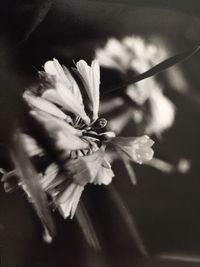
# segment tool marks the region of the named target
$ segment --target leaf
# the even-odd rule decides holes
[[[139,252],[144,256],[148,256],[148,253],[144,243],[141,237],[140,233],[138,229],[133,215],[128,208],[124,202],[120,195],[112,184],[108,187],[108,188],[111,197],[113,201],[117,207],[126,224],[127,228],[128,228],[130,233]]]
[[[18,129],[15,134],[12,144],[11,149],[11,156],[15,165],[15,166],[25,190],[30,198],[38,216],[43,224],[45,232],[48,230],[48,233],[52,238],[55,234],[54,224],[49,210],[47,198],[39,183],[39,178],[36,171],[29,158],[24,148],[21,138],[20,130]]]
[[[80,201],[79,205],[76,211],[75,216],[79,224],[84,235],[89,246],[94,249],[99,251],[101,248],[100,244],[91,220],[84,205],[82,201]]]
[[[195,47],[186,51],[176,55],[169,58],[156,65],[150,69],[145,72],[138,75],[118,86],[110,89],[106,90],[106,93],[108,93],[119,90],[128,86],[135,83],[140,81],[151,77],[171,67],[188,59],[192,56],[196,54],[200,50],[200,46],[196,46],[198,47]]]
[[[127,172],[131,181],[133,185],[136,185],[137,183],[136,175],[131,164],[131,162],[124,157],[123,153],[120,153],[120,156],[123,162]]]
[[[33,13],[32,23],[29,26],[23,37],[17,44],[18,45],[19,45],[28,39],[30,36],[43,21],[47,15],[52,5],[53,1],[54,0],[44,0],[42,1],[38,1],[38,5],[36,5],[34,10]]]

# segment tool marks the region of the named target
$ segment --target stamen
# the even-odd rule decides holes
[[[100,118],[96,120],[93,124],[91,128],[94,129],[100,129],[104,128],[107,124],[107,120],[104,118]]]

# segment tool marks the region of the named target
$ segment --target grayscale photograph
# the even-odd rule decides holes
[[[0,267],[200,267],[200,2],[195,0],[12,0],[1,0],[0,5]]]

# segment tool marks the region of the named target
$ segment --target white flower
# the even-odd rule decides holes
[[[123,153],[127,158],[127,160],[136,162],[140,164],[141,164],[146,161],[148,161],[152,159],[154,153],[152,148],[151,148],[154,143],[148,136],[144,135],[145,136],[135,138],[133,137],[117,137],[113,138],[112,142],[118,151],[119,153]]]
[[[116,147],[118,151],[126,154],[128,160],[132,160],[139,163],[152,158],[153,152],[151,148],[153,141],[146,136],[139,138],[129,138],[115,137],[114,133],[105,131],[106,119],[98,117],[99,109],[99,92],[100,74],[99,65],[96,60],[92,62],[91,67],[84,61],[82,60],[77,63],[75,72],[79,75],[84,86],[85,92],[88,96],[89,102],[83,100],[82,92],[72,75],[66,67],[62,67],[56,59],[45,63],[44,68],[44,72],[40,72],[41,77],[45,80],[42,87],[28,89],[24,93],[23,97],[30,107],[30,114],[37,122],[44,131],[47,139],[51,145],[51,149],[54,153],[54,159],[50,158],[48,149],[39,142],[35,138],[30,131],[22,134],[23,143],[29,157],[37,162],[45,162],[40,166],[36,166],[39,174],[39,183],[43,190],[51,197],[53,205],[60,211],[64,218],[73,217],[77,207],[79,200],[84,188],[88,183],[109,185],[114,175],[110,164],[106,158],[106,146],[109,141]],[[25,185],[18,183],[26,191]]]
[[[91,67],[86,62],[82,60],[77,63],[77,68],[76,72],[80,76],[90,101],[86,110],[91,110],[92,114],[87,115],[84,106],[81,92],[75,80],[68,70],[60,65],[58,61],[55,59],[45,63],[44,70],[41,74],[51,84],[46,87],[45,86],[41,92],[26,90],[23,95],[25,100],[29,105],[31,109],[30,113],[45,129],[49,136],[48,137],[53,141],[55,150],[58,154],[58,158],[62,160],[63,170],[61,173],[57,164],[53,163],[46,167],[45,171],[40,174],[42,188],[53,197],[54,204],[57,206],[65,218],[69,216],[73,217],[75,211],[81,194],[86,183],[102,184],[109,184],[114,175],[108,162],[104,159],[105,151],[105,147],[101,140],[102,136],[97,133],[98,128],[104,127],[104,120],[98,119],[99,103],[99,95],[100,73],[98,61],[93,61]],[[29,156],[41,155],[41,151],[44,152],[34,139],[30,135],[26,134],[24,143],[27,149]],[[66,185],[67,180],[71,181]]]

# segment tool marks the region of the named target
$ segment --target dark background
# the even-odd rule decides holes
[[[102,247],[102,251],[98,252],[89,247],[76,220],[71,220],[64,221],[56,212],[55,217],[58,235],[52,245],[47,245],[41,239],[42,231],[40,224],[34,212],[22,192],[16,192],[12,194],[5,194],[1,183],[0,192],[0,238],[1,266],[12,267],[72,266],[77,267],[88,266],[157,266],[200,266],[200,182],[199,178],[200,166],[199,150],[200,146],[200,114],[199,71],[200,55],[196,55],[180,66],[187,81],[189,91],[188,95],[181,94],[173,90],[162,75],[158,77],[166,83],[166,93],[177,106],[177,112],[176,121],[174,125],[155,146],[156,156],[166,158],[174,162],[180,157],[189,158],[192,163],[190,172],[184,175],[175,173],[170,176],[150,167],[134,167],[138,177],[138,185],[133,187],[125,173],[122,165],[119,161],[114,165],[116,176],[113,182],[114,187],[120,195],[132,216],[132,220],[137,226],[144,244],[145,250],[138,249],[136,238],[127,225],[126,220],[113,199],[112,187],[100,187],[88,186],[83,195],[83,199]],[[12,129],[12,124],[16,116],[21,116],[21,104],[18,100],[18,94],[37,77],[37,72],[46,60],[55,57],[68,66],[72,64],[72,60],[84,59],[90,61],[93,57],[95,48],[103,45],[109,37],[121,37],[132,34],[138,34],[146,38],[154,36],[162,36],[170,46],[172,53],[178,53],[200,43],[200,5],[199,1],[116,1],[67,1],[59,0],[55,1],[2,1],[0,11],[1,37],[0,65],[1,71],[0,78],[1,82],[0,91],[1,152],[2,164],[6,162],[3,156],[8,134]],[[102,77],[101,91],[106,86]],[[126,130],[131,132],[131,126]]]

